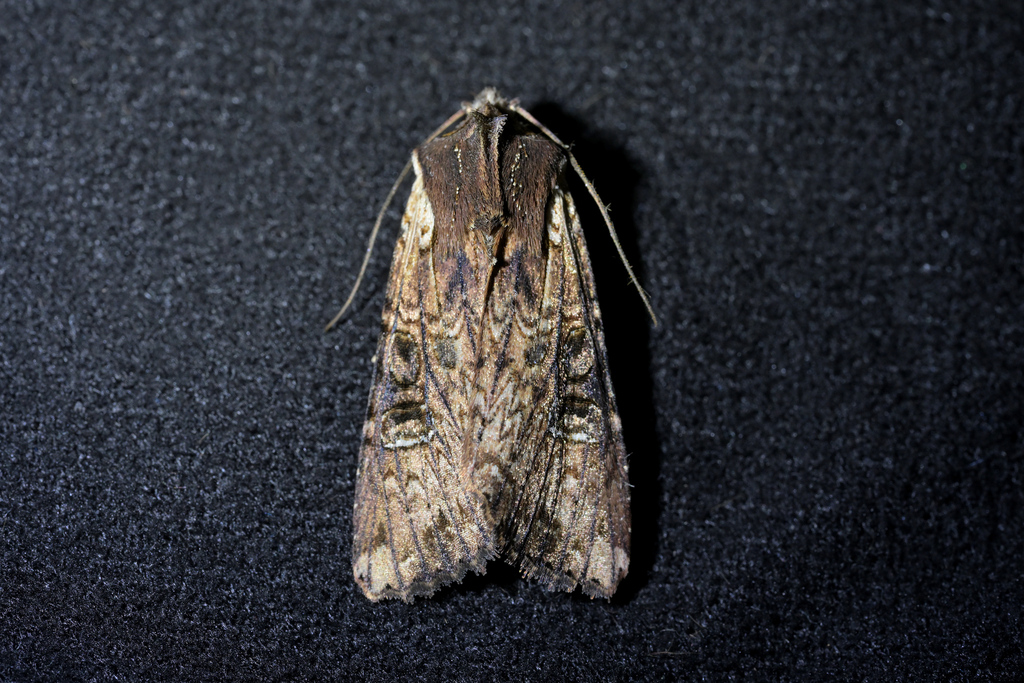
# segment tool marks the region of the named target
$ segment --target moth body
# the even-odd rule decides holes
[[[610,597],[628,569],[630,530],[628,476],[619,418],[609,376],[601,320],[584,238],[564,173],[569,157],[564,147],[514,102],[507,102],[488,88],[465,108],[463,121],[451,131],[428,140],[413,152],[414,180],[392,261],[357,477],[353,550],[353,575],[367,597],[411,599],[462,579],[467,572],[485,573],[487,562],[500,557],[550,589],[571,590],[578,585],[590,596]]]

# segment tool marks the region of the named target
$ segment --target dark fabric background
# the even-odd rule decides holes
[[[0,13],[0,681],[537,679],[1010,680],[1022,669],[1024,534],[1024,321],[1022,125],[1024,15],[1019,2],[595,2],[372,4],[225,2],[34,3],[10,0]],[[574,147],[614,215],[620,235],[661,319],[652,328],[590,201],[579,195],[606,325],[634,484],[634,556],[629,577],[611,603],[544,591],[500,567],[412,605],[367,602],[350,578],[350,534],[356,458],[388,265],[403,197],[390,212],[353,313],[336,331],[321,332],[353,283],[375,214],[412,147],[486,84],[516,98]]]

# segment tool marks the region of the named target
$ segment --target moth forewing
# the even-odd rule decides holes
[[[414,183],[392,265],[360,458],[354,522],[353,569],[357,582],[369,598],[425,596],[473,571],[483,573],[488,558],[501,557],[550,589],[572,590],[578,584],[591,596],[610,597],[628,569],[630,522],[626,462],[589,259],[572,198],[564,191],[567,160],[579,168],[560,142],[514,102],[508,104],[491,88],[465,107],[465,119],[452,132],[432,136],[413,152]]]
[[[418,173],[403,220],[403,230],[396,247],[383,313],[374,382],[364,427],[356,489],[354,519],[353,574],[368,598],[397,597],[407,601],[417,595],[430,595],[441,585],[461,580],[468,570],[483,572],[493,552],[489,522],[480,500],[464,476],[460,461],[462,423],[445,408],[449,397],[459,400],[462,379],[451,375],[449,364],[436,365],[425,349],[424,338],[435,339],[443,332],[444,319],[450,310],[438,310],[432,260],[433,213]]]
[[[474,402],[477,435],[466,450],[473,463],[474,481],[486,497],[496,522],[497,544],[506,559],[520,565],[525,575],[537,579],[548,588],[570,590],[579,584],[591,596],[610,597],[627,570],[630,530],[627,474],[619,420],[608,374],[599,314],[585,245],[571,197],[555,185],[547,204],[544,232],[547,242],[545,269],[531,289],[543,293],[533,305],[523,257],[512,257],[507,272],[495,275],[494,291],[508,294],[494,299],[494,308],[516,311],[516,316],[491,339],[495,346],[503,339],[505,354],[491,353],[478,376],[478,390],[490,398]]]

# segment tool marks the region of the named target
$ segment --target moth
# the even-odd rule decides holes
[[[328,328],[342,316],[360,283],[385,209],[411,166],[415,173],[390,271],[367,415],[362,434],[354,507],[353,574],[368,599],[424,597],[472,572],[485,574],[487,561],[500,558],[549,589],[571,591],[577,586],[592,597],[610,597],[628,570],[631,531],[627,466],[620,421],[610,380],[601,319],[588,255],[573,199],[566,190],[565,166],[572,164],[595,199],[622,254],[606,210],[567,147],[519,105],[487,87],[416,149],[381,210],[353,293]]]

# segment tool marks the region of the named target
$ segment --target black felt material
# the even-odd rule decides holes
[[[0,12],[0,680],[520,680],[569,679],[1012,680],[1021,670],[1024,539],[1024,300],[1022,186],[1024,59],[1020,3],[787,1],[480,4],[207,3],[32,3],[11,1]],[[608,332],[609,355],[623,416],[635,495],[632,573],[611,603],[544,591],[500,568],[415,604],[369,604],[350,577],[352,482],[398,208],[391,210],[354,311],[338,329],[321,332],[352,285],[376,211],[414,146],[486,84],[521,102],[574,148],[607,203],[661,321],[652,329],[592,204],[578,193]]]

